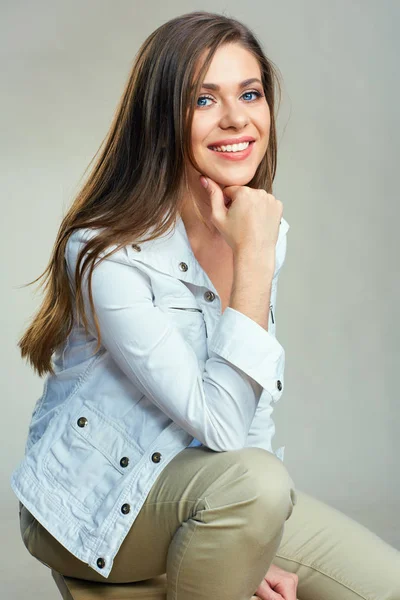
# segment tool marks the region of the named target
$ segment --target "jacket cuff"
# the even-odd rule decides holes
[[[277,402],[283,393],[284,383],[285,351],[277,339],[260,325],[242,312],[228,306],[221,316],[209,344],[209,356],[213,352],[236,366],[256,381],[271,395],[272,401]]]

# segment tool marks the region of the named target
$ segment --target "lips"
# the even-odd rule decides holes
[[[250,136],[244,136],[239,138],[234,138],[222,140],[217,141],[209,145],[208,148],[232,145],[247,142],[254,142],[255,140],[256,139]]]
[[[210,152],[213,152],[215,157],[219,160],[237,161],[241,161],[245,159],[251,155],[254,142],[249,142],[247,147],[243,150],[235,151],[227,151],[229,150],[224,151],[211,148],[209,148]]]
[[[233,144],[217,144],[214,146],[208,146],[206,147],[210,150],[212,150],[215,148],[219,148],[222,146],[233,146]],[[253,142],[249,142],[249,144],[246,149],[250,148],[251,145],[255,143]],[[244,150],[236,150],[236,152],[244,152]],[[239,142],[242,144],[245,142]]]

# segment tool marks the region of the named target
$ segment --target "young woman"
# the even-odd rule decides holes
[[[139,50],[109,133],[90,176],[62,222],[48,266],[44,301],[18,345],[39,375],[47,374],[44,390],[33,412],[23,459],[12,475],[12,487],[20,502],[21,535],[29,552],[40,562],[68,576],[103,582],[134,582],[167,573],[168,600],[245,600],[255,594],[264,600],[400,600],[400,553],[361,525],[336,510],[298,490],[283,463],[284,448],[273,451],[271,444],[275,429],[271,414],[284,389],[284,350],[276,338],[276,300],[278,275],[285,259],[288,224],[283,217],[283,204],[271,194],[277,159],[275,98],[279,78],[250,29],[233,19],[213,13],[193,12],[169,21],[152,33]]]

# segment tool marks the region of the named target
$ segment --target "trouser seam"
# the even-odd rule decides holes
[[[187,551],[189,548],[192,542],[197,527],[197,523],[195,523],[192,534],[188,543],[185,549],[178,566],[177,569],[175,579],[173,583],[175,600],[176,599],[177,600],[177,583],[179,576],[181,568],[182,563]]]
[[[322,570],[313,563],[309,564],[300,561],[289,557],[282,554],[276,553],[276,557],[285,559],[300,565],[311,568],[315,570],[339,584],[353,592],[363,600],[376,600],[376,598],[367,597],[361,594],[349,585],[339,580],[334,576]]]

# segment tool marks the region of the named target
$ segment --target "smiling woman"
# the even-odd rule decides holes
[[[193,116],[191,141],[196,167],[195,171],[206,174],[223,188],[228,185],[246,185],[250,182],[266,155],[270,139],[271,115],[268,101],[263,88],[262,75],[259,61],[256,56],[238,43],[226,43],[216,50],[200,89],[212,90],[214,94],[200,94],[197,99],[195,112]],[[198,68],[195,73],[195,77],[201,79],[199,71],[206,57],[205,51],[200,59]],[[193,167],[188,163],[189,177],[196,178]]]
[[[191,151],[185,161],[187,184],[183,205],[180,211],[193,246],[200,245],[204,248],[217,244],[224,246],[224,240],[211,217],[211,204],[199,183],[198,174],[203,173],[217,183],[222,190],[232,185],[262,188],[270,192],[268,165],[275,162],[275,121],[272,112],[274,104],[273,85],[262,83],[272,79],[272,66],[264,58],[265,68],[261,69],[260,58],[241,44],[227,41],[217,47],[206,71],[205,67],[209,61],[209,50],[203,51],[194,70],[193,79],[198,83],[193,89],[195,103],[191,125]],[[261,185],[254,183],[258,172],[263,172],[267,182]],[[215,261],[215,251],[209,251],[210,259]],[[230,207],[230,199],[226,197],[226,206]],[[203,89],[214,93],[203,94]],[[203,262],[207,263],[203,249]]]
[[[336,510],[298,490],[284,463],[284,447],[273,450],[275,426],[271,415],[285,388],[285,350],[277,339],[276,308],[278,280],[286,256],[288,223],[282,216],[283,203],[271,194],[277,160],[275,94],[279,87],[275,70],[252,30],[233,18],[198,10],[170,20],[151,34],[140,47],[107,137],[91,173],[61,223],[45,275],[44,300],[18,344],[22,354],[47,381],[32,413],[23,459],[11,476],[11,485],[20,502],[21,537],[28,550],[39,562],[67,576],[106,583],[135,582],[167,573],[167,600],[246,600],[255,592],[264,600],[361,600],[400,600],[400,554],[374,534]]]

